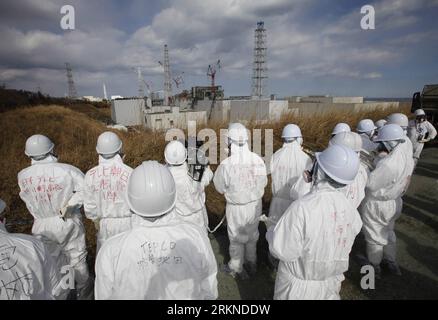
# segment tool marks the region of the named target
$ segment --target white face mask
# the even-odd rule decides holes
[[[383,142],[382,142],[388,151],[389,152],[390,152],[401,142],[397,141],[385,141]]]

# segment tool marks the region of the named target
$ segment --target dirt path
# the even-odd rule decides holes
[[[360,267],[355,256],[364,252],[364,242],[362,236],[358,237],[351,256],[350,268],[343,283],[341,294],[343,299],[438,299],[438,148],[426,148],[414,173],[409,190],[404,198],[403,214],[396,223],[397,242],[399,263],[402,270],[402,276],[394,276],[384,272],[381,280],[376,282],[376,288],[372,290],[361,290],[360,285]],[[261,223],[260,230],[261,236],[258,245],[259,264],[257,275],[250,280],[243,281],[234,279],[220,271],[218,272],[219,294],[219,299],[272,299],[275,280],[275,272],[268,267],[267,258],[268,248],[264,238],[265,228]],[[210,238],[220,268],[229,260],[228,249],[228,240],[226,228],[220,228],[215,235]]]

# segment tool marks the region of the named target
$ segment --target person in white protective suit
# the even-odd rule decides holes
[[[350,252],[356,235],[360,232],[362,224],[358,211],[347,199],[342,189],[347,185],[353,183],[359,169],[359,157],[354,151],[343,145],[332,145],[322,152],[316,154],[316,162],[311,174],[312,191],[296,201],[289,207],[275,227],[267,236],[270,252],[280,260],[275,284],[274,299],[278,300],[313,299],[340,299],[339,293],[344,279],[343,273],[348,270]]]
[[[30,235],[9,233],[6,229],[5,222],[5,212],[6,204],[0,198],[0,300],[44,300],[65,299],[69,291],[62,289],[62,275],[51,255],[45,246],[42,241]]]
[[[229,250],[230,258],[229,263],[225,266],[224,271],[234,277],[238,275],[243,279],[247,278],[248,274],[255,275],[257,268],[257,254],[256,249],[259,236],[258,226],[260,217],[262,213],[262,198],[264,193],[264,189],[267,184],[267,176],[265,164],[261,157],[249,150],[248,143],[248,134],[246,129],[241,123],[230,123],[228,130],[228,140],[230,151],[230,156],[221,162],[217,169],[213,180],[216,189],[220,194],[224,194],[226,201],[226,214],[228,234],[230,242]],[[248,270],[243,269],[244,262]]]
[[[409,126],[408,135],[413,145],[413,153],[415,164],[417,163],[420,157],[422,151],[424,147],[424,144],[436,138],[437,134],[437,131],[431,123],[427,119],[426,114],[423,109],[416,109],[415,112],[416,119],[410,121]]]
[[[332,132],[331,137],[333,137],[338,134],[344,132],[350,132],[351,130],[350,126],[348,124],[344,123],[337,123]]]
[[[108,239],[103,245],[98,254],[96,262],[96,273],[95,296],[97,300],[114,299],[156,300],[161,299],[216,299],[218,295],[217,286],[217,264],[207,234],[197,225],[183,221],[176,216],[175,208],[176,196],[176,186],[169,169],[155,161],[148,161],[143,163],[134,170],[129,179],[126,197],[132,213],[132,229]]]
[[[353,183],[349,184],[343,189],[347,198],[352,204],[357,209],[365,197],[365,189],[370,171],[369,170],[366,164],[360,161],[359,169]],[[362,140],[359,134],[352,132],[347,132],[336,135],[329,141],[329,145],[334,145],[338,144],[348,147],[357,153],[359,157],[362,149]]]
[[[126,190],[128,179],[133,169],[123,163],[122,142],[116,134],[108,131],[103,133],[98,137],[96,149],[99,156],[98,160],[99,164],[87,172],[85,176],[84,201],[84,209],[86,217],[94,222],[97,230],[97,238],[96,253],[99,250],[103,242],[115,235],[128,230],[131,228],[131,213],[124,196]]]
[[[408,131],[409,123],[408,117],[404,114],[400,113],[393,113],[387,117],[387,124],[395,124],[400,126],[403,130],[406,136],[408,135]],[[407,161],[413,159],[413,145],[409,138],[405,139],[405,143],[401,144],[401,147],[404,148],[407,159]]]
[[[376,150],[377,145],[373,142],[373,138],[375,134],[375,131],[377,128],[372,120],[368,119],[364,119],[359,122],[356,130],[360,135],[362,139],[362,146],[363,150],[369,153]]]
[[[60,246],[63,254],[67,257],[69,265],[73,266],[75,277],[75,286],[79,299],[87,299],[92,297],[92,280],[89,275],[86,259],[87,253],[85,239],[85,232],[80,211],[83,201],[84,174],[78,169],[68,164],[59,163],[53,152],[54,144],[50,139],[42,135],[34,135],[26,140],[25,153],[31,160],[31,166],[21,170],[18,174],[18,182],[20,189],[19,197],[25,202],[27,208],[34,219],[32,233],[38,237],[44,242],[53,242]]]
[[[406,184],[405,190],[406,192],[410,184],[410,179],[413,173],[415,166],[415,161],[413,157],[413,146],[411,141],[407,136],[408,132],[409,122],[408,118],[405,114],[399,113],[395,113],[387,116],[388,124],[395,124],[400,126],[403,130],[406,136],[405,140],[404,138],[405,143],[400,144],[400,148],[403,148],[405,154],[406,160],[406,165],[408,168],[409,176],[408,180]],[[396,209],[397,207],[396,217],[389,226],[389,239],[393,240],[389,245],[386,251],[390,253],[383,260],[384,264],[395,274],[401,274],[400,270],[395,262],[396,237],[394,229],[395,225],[395,221],[399,218],[402,212],[403,204],[402,193],[396,201]]]
[[[376,130],[377,131],[383,127],[387,122],[387,120],[385,119],[381,119],[375,122]]]
[[[187,150],[183,144],[179,141],[172,141],[165,147],[165,159],[169,169],[175,181],[177,193],[177,199],[175,208],[177,213],[180,218],[186,221],[191,222],[196,224],[206,231],[208,230],[208,220],[207,211],[205,205],[205,189],[211,181],[213,177],[213,173],[207,165],[200,182],[196,181],[188,175],[187,158]]]
[[[270,165],[270,169],[272,180],[272,197],[270,205],[268,227],[275,224],[292,202],[290,195],[290,191],[291,187],[303,173],[306,170],[310,170],[313,163],[311,159],[301,148],[303,140],[300,128],[294,124],[289,124],[283,128],[282,137],[284,141],[282,148],[275,152],[271,159]]]
[[[401,201],[399,200],[406,190],[409,184],[412,171],[412,162],[408,161],[405,147],[403,146],[406,136],[403,130],[399,125],[393,124],[386,124],[379,132],[375,141],[379,143],[380,160],[377,162],[375,170],[370,173],[366,189],[366,196],[361,205],[360,210],[364,226],[363,231],[366,242],[366,251],[368,260],[374,267],[376,276],[380,277],[381,270],[380,266],[383,257],[390,271],[396,274],[401,274],[396,261],[396,237],[394,231],[394,224],[401,212]]]

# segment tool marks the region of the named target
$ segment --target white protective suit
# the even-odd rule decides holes
[[[205,205],[205,189],[211,181],[213,177],[213,173],[209,167],[207,167],[200,182],[193,180],[188,174],[188,170],[187,163],[183,163],[182,165],[176,166],[169,165],[168,167],[175,181],[177,193],[176,212],[182,220],[194,223],[202,228],[202,229],[207,231],[208,225],[208,220],[207,211]]]
[[[59,245],[67,258],[70,265],[74,268],[76,287],[79,293],[86,290],[90,284],[89,274],[86,259],[87,253],[85,239],[85,232],[81,217],[80,208],[83,203],[83,193],[84,175],[80,170],[68,164],[58,163],[56,158],[51,155],[42,160],[32,160],[32,165],[18,173],[18,181],[20,189],[20,197],[26,204],[27,208],[34,219],[32,233],[45,243],[45,238]]]
[[[96,273],[95,294],[96,300],[117,299],[130,299],[143,300],[216,299],[218,295],[217,286],[217,264],[208,238],[204,230],[194,224],[185,222],[179,219],[174,211],[152,223],[136,215],[132,216],[133,229],[113,237],[105,242],[98,254],[96,262]]]
[[[280,300],[291,299],[340,299],[339,293],[341,288],[341,284],[344,279],[343,273],[348,270],[350,252],[355,238],[361,229],[362,223],[358,212],[346,198],[344,192],[331,186],[327,181],[322,181],[313,187],[311,192],[294,202],[286,211],[271,234],[267,236],[270,251],[272,255],[280,260],[275,286],[274,299]]]
[[[309,193],[312,189],[312,183],[308,182],[304,179],[304,175],[302,173],[292,185],[290,191],[290,197],[292,200],[292,202],[299,199],[300,198]]]
[[[277,222],[292,202],[290,191],[292,186],[302,175],[305,170],[310,170],[313,163],[311,159],[302,149],[300,145],[296,140],[290,143],[284,143],[282,148],[275,152],[270,163],[270,169],[272,180],[272,197],[269,214],[269,221],[274,224]]]
[[[414,119],[409,122],[408,134],[413,146],[413,156],[416,161],[419,159],[424,146],[424,142],[418,142],[425,138],[427,133],[427,139],[433,140],[437,137],[437,132],[433,125],[428,121],[420,122],[416,122]]]
[[[344,187],[343,189],[347,198],[352,204],[356,208],[358,208],[365,197],[365,189],[367,184],[368,176],[370,172],[367,166],[361,162],[360,163],[359,170],[355,178],[353,183]]]
[[[42,241],[29,235],[8,233],[4,225],[0,221],[0,300],[45,300],[64,299],[67,295],[59,296],[63,291],[60,285],[62,277],[60,271]]]
[[[395,262],[396,249],[394,227],[395,221],[401,213],[402,207],[401,197],[406,191],[409,184],[413,168],[413,162],[406,150],[406,144],[400,143],[386,156],[377,162],[376,169],[370,173],[366,189],[366,196],[360,207],[360,210],[363,222],[363,231],[367,245],[367,252],[368,260],[374,265],[379,265],[383,257],[388,260]]]
[[[230,256],[229,268],[236,273],[242,272],[244,260],[255,264],[257,259],[256,247],[259,236],[258,227],[260,218],[262,211],[262,199],[267,181],[266,167],[262,159],[256,154],[250,151],[247,144],[241,146],[231,143],[231,155],[221,162],[217,169],[213,180],[216,190],[220,193],[225,195],[226,201],[226,214],[228,234],[230,242],[229,252]]]
[[[122,158],[118,154],[110,159],[106,159],[99,155],[99,165],[88,171],[85,176],[84,201],[84,209],[86,217],[99,224],[99,228],[97,236],[97,246],[96,250],[97,252],[105,240],[115,235],[128,230],[131,228],[131,212],[126,202],[124,195],[127,185],[128,179],[133,170],[128,166],[124,164]]]
[[[365,133],[360,133],[360,134],[362,141],[362,149],[369,153],[370,152],[375,151],[377,147],[377,144],[372,141],[369,136]]]

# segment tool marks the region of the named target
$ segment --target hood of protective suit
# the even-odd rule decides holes
[[[115,157],[109,158],[105,158],[100,155],[98,157],[98,163],[101,164],[119,163],[123,163],[123,160],[119,153],[114,156]]]
[[[58,160],[54,155],[49,155],[45,158],[40,160],[31,159],[31,165],[38,164],[54,163],[58,162]]]

